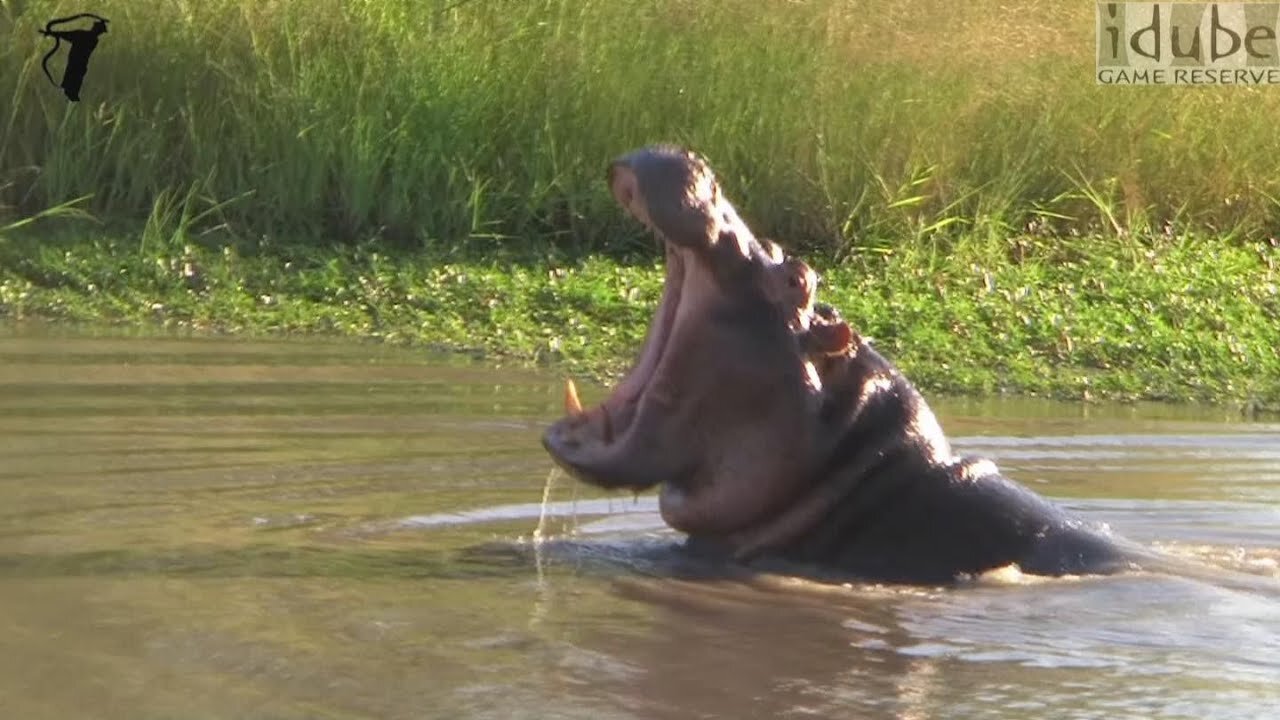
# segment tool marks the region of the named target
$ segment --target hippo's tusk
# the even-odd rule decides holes
[[[564,401],[566,413],[572,416],[582,415],[583,408],[579,398],[575,384],[571,378],[566,378],[564,394]]]

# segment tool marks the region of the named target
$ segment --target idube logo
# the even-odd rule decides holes
[[[1280,85],[1280,3],[1208,3],[1098,2],[1096,19],[1097,83],[1108,85]]]

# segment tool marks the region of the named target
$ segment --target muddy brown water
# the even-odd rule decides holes
[[[540,429],[559,413],[560,379],[551,373],[504,369],[377,345],[341,342],[136,337],[0,329],[0,718],[743,718],[748,717],[1251,718],[1280,717],[1280,593],[1184,577],[1149,574],[1047,581],[994,577],[954,589],[827,587],[775,578],[750,583],[667,572],[677,537],[662,526],[652,497],[609,497],[555,479],[542,544],[534,540],[550,463],[538,444]],[[946,429],[961,450],[989,455],[1010,475],[1126,536],[1229,574],[1280,578],[1280,423],[1245,422],[1228,410],[1015,401],[935,402]]]

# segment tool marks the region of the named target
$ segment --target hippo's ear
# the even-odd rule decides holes
[[[841,320],[837,322],[816,321],[811,324],[806,345],[808,352],[819,355],[838,355],[845,354],[854,343],[855,335],[847,323]]]

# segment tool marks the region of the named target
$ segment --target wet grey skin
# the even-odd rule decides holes
[[[690,548],[761,568],[902,583],[944,583],[1010,565],[1040,575],[1109,573],[1135,567],[1142,553],[1001,475],[989,460],[956,456],[920,392],[830,307],[814,302],[818,276],[771,241],[755,237],[723,194],[708,163],[688,150],[659,145],[630,152],[613,162],[608,173],[609,188],[623,209],[663,241],[666,259],[665,289],[634,367],[599,406],[583,409],[570,401],[566,416],[546,429],[542,443],[557,464],[578,480],[604,488],[638,491],[660,486],[659,509],[666,524],[689,535]]]

